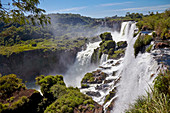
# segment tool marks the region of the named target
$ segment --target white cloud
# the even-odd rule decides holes
[[[120,5],[132,3],[135,3],[133,2],[123,2],[121,3],[114,3],[102,4],[101,4],[97,6],[104,7],[111,6]]]
[[[168,4],[166,5],[152,6],[147,7],[143,7],[131,8],[119,9],[113,10],[111,10],[116,12],[125,11],[154,11],[167,10],[165,9],[170,8],[170,4]]]
[[[87,8],[87,6],[82,6],[84,7],[76,7],[64,9],[62,9],[54,12],[62,12],[75,11],[79,11],[79,10]]]

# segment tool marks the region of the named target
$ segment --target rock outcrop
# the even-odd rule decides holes
[[[63,74],[68,68],[68,67],[74,63],[76,56],[76,55],[79,50],[80,49],[76,48],[75,49],[67,51],[65,50],[56,50],[52,51],[52,50],[45,51],[41,49],[37,50],[26,51],[18,53],[14,53],[8,57],[9,56],[0,55],[0,74],[5,75],[11,74],[12,73],[17,75],[25,81],[34,81],[36,76],[38,76],[42,74],[45,75],[53,73],[55,74],[58,73]]]

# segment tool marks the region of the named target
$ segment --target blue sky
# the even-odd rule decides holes
[[[108,17],[116,15],[120,16],[124,16],[126,13],[127,12],[135,12],[147,14],[149,10],[154,12],[158,11],[159,12],[163,12],[165,9],[170,8],[170,0],[40,0],[40,4],[39,7],[45,9],[46,11],[46,13],[69,13],[80,14],[84,16],[87,16],[97,18]],[[2,2],[5,1],[11,1],[9,0],[2,0]]]

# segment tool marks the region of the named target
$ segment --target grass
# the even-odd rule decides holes
[[[170,101],[169,97],[162,93],[158,93],[156,90],[152,90],[152,91],[151,95],[150,93],[147,93],[147,96],[143,96],[137,99],[135,104],[131,105],[130,109],[127,111],[125,112],[128,113],[168,113],[170,110],[170,104],[169,100]]]
[[[133,105],[130,105],[130,109],[126,110],[126,113],[169,113],[170,111],[170,80],[170,71],[168,70],[163,71],[165,72],[160,72],[158,76],[156,78],[154,82],[154,88],[151,88],[151,93],[147,92],[147,94],[148,95],[139,97]]]
[[[68,40],[64,40],[64,41],[60,39],[37,39],[35,40],[30,40],[20,43],[22,44],[18,44],[11,46],[0,46],[0,53],[1,55],[5,55],[9,56],[14,53],[19,53],[25,51],[35,50],[40,49],[48,50],[49,49],[53,50],[57,49],[62,50],[68,49],[72,49],[76,47],[78,48],[84,45],[85,44],[85,40],[84,39],[82,40],[72,39]]]

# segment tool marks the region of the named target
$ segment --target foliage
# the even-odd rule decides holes
[[[81,88],[89,88],[89,85],[85,84],[82,83],[81,86]]]
[[[0,97],[1,99],[5,99],[9,97],[9,95],[10,97],[12,93],[16,91],[21,89],[22,88],[26,89],[24,88],[26,88],[24,84],[22,83],[22,79],[17,78],[15,74],[9,74],[11,75],[6,75],[2,77],[0,77]]]
[[[117,48],[123,48],[127,47],[127,41],[120,41],[118,42],[117,42],[116,46],[117,44]]]
[[[114,94],[116,93],[114,89],[111,91],[110,91],[108,95],[107,94],[104,101],[104,105],[105,104],[116,95]]]
[[[170,99],[170,89],[169,91],[170,87],[169,88],[170,80],[170,71],[168,70],[167,70],[162,73],[161,71],[160,73],[156,78],[154,82],[154,88],[151,88],[151,93],[147,92],[147,94],[146,96],[142,96],[138,98],[134,104],[132,105],[131,106],[129,110],[126,110],[126,113],[142,113],[146,112],[151,113],[168,113],[170,110],[170,101],[169,103]]]
[[[19,53],[25,51],[35,50],[40,49],[44,50],[44,52],[49,50],[53,50],[52,51],[57,49],[58,50],[72,50],[76,48],[80,48],[84,45],[86,40],[84,39],[75,39],[63,40],[59,38],[57,39],[36,39],[28,40],[24,42],[20,43],[22,44],[18,44],[11,46],[0,46],[0,54],[9,56],[14,53]],[[33,44],[36,44],[36,46],[33,46]]]
[[[91,73],[86,73],[81,82],[81,83],[88,82],[93,82],[94,80],[95,79],[93,74]]]
[[[116,51],[115,50],[113,54],[109,54],[108,57],[108,59],[116,59],[123,55],[124,55],[125,51],[124,49],[120,49]]]
[[[104,41],[104,43],[100,46],[101,50],[99,50],[103,53],[108,54],[109,50],[113,48],[114,50],[116,45],[115,41],[111,40],[107,40],[109,41]]]
[[[83,94],[78,90],[75,88],[67,88],[67,93],[64,94],[66,95],[63,95],[53,103],[49,106],[47,108],[45,111],[45,113],[52,112],[65,113],[67,112],[72,113],[74,112],[74,108],[76,107],[79,108],[80,112],[84,111],[88,109],[92,110],[94,107],[94,102],[91,97],[86,96],[88,95]],[[83,106],[87,106],[86,108],[80,107],[80,105]]]
[[[135,42],[134,47],[134,52],[135,58],[139,52],[139,51],[143,51],[145,46],[150,44],[153,39],[152,36],[148,35],[146,35],[142,36],[144,35],[141,36],[140,34]]]
[[[140,31],[140,30],[136,33],[134,33],[133,37],[136,37],[138,33],[139,35]]]
[[[112,40],[112,36],[111,33],[107,32],[106,32],[102,34],[100,34],[100,39],[101,37],[102,41],[105,41]]]
[[[29,102],[29,99],[25,96],[21,96],[23,97],[19,97],[21,98],[17,101],[13,102],[11,106],[10,105],[10,109],[14,109],[13,110],[23,106],[25,104]]]
[[[147,35],[146,34],[143,40],[145,41],[143,41],[145,45],[149,45],[152,40],[153,40],[152,37],[153,36]]]
[[[50,88],[54,85],[61,85],[65,86],[65,84],[63,80],[63,76],[62,75],[58,75],[54,76],[50,75],[45,77],[46,76],[42,75],[36,78],[36,84],[40,85],[41,87],[41,91],[43,95],[43,96],[48,97],[50,98],[51,94],[51,92]]]
[[[0,0],[0,20],[4,21],[6,23],[12,23],[16,22],[20,24],[25,24],[30,22],[31,21],[34,25],[35,23],[35,21],[39,24],[43,25],[43,23],[47,24],[48,22],[50,23],[49,19],[51,18],[46,18],[44,14],[42,14],[46,11],[37,7],[40,3],[39,0],[13,0],[10,2],[6,2],[2,3]],[[28,13],[33,14],[26,17],[25,14],[26,13]]]
[[[91,63],[97,64],[101,56],[99,54],[99,49],[101,48],[97,47],[99,48],[94,49],[94,51],[91,57]]]
[[[162,38],[160,39],[168,39],[170,36],[169,37],[170,19],[170,11],[169,9],[167,10],[163,13],[161,13],[153,14],[153,13],[146,17],[144,17],[139,21],[138,21],[137,25],[140,30],[152,30],[156,31],[156,35],[160,37]],[[155,38],[155,35],[154,36]]]
[[[158,91],[158,93],[162,93],[166,95],[168,94],[170,97],[170,70],[165,70],[164,72],[160,72],[158,76],[157,76],[155,80],[154,89]]]
[[[151,45],[145,50],[149,53],[150,52],[153,46],[154,45]]]

